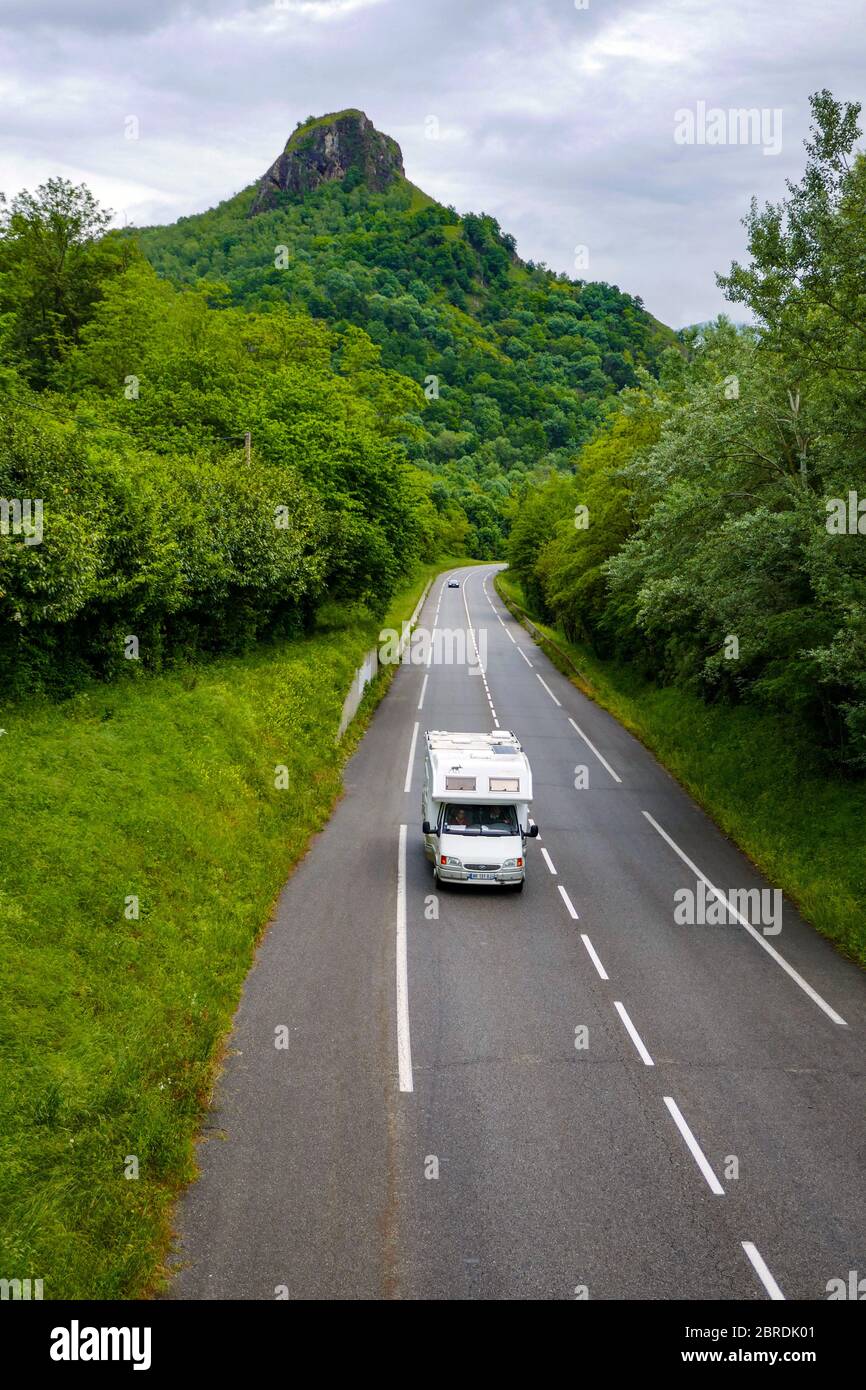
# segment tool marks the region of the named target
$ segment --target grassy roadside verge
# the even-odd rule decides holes
[[[91,686],[64,704],[8,705],[0,714],[0,1030],[0,1278],[44,1280],[44,1298],[125,1298],[148,1291],[165,1250],[173,1199],[194,1173],[193,1142],[254,947],[285,879],[341,793],[343,764],[393,673],[383,673],[368,693],[342,745],[334,743],[343,700],[360,659],[384,626],[399,627],[436,571],[472,561],[457,559],[424,567],[408,582],[381,623],[360,616],[301,640],[142,680]],[[288,788],[274,786],[277,766],[287,768]]]
[[[547,655],[577,686],[611,713],[647,746],[762,871],[796,903],[803,916],[851,958],[866,966],[866,784],[829,777],[808,739],[783,718],[752,707],[709,706],[692,694],[670,687],[657,687],[640,679],[625,665],[599,660],[587,648],[570,643],[563,634],[532,617]],[[527,606],[517,580],[501,572],[496,579],[497,591],[519,618],[513,605]],[[581,673],[577,679],[565,656]]]

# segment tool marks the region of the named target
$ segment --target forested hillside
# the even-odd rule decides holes
[[[261,637],[310,631],[322,605],[356,603],[379,614],[412,565],[444,553],[500,557],[521,487],[538,468],[564,468],[602,416],[605,401],[656,363],[670,336],[631,298],[606,285],[582,284],[521,263],[494,221],[436,205],[405,180],[399,148],[356,111],[302,123],[260,186],[172,227],[117,233],[87,188],[56,178],[0,207],[0,496],[7,504],[0,558],[0,690],[6,694],[38,689],[63,694],[87,676],[161,667],[168,658],[244,649]]]
[[[27,208],[13,206],[3,241],[6,357],[0,448],[0,497],[24,503],[19,521],[11,508],[0,550],[0,668],[4,695],[36,688],[62,694],[88,675],[160,668],[168,656],[244,650],[260,637],[308,631],[323,603],[359,604],[379,614],[410,564],[461,543],[466,521],[433,507],[428,480],[410,465],[395,437],[421,393],[411,382],[379,367],[377,348],[357,329],[343,334],[279,306],[265,315],[221,307],[222,299],[205,290],[176,290],[118,242],[114,258],[100,242],[78,245],[69,274],[58,268],[57,243],[87,195],[56,180]],[[82,309],[75,294],[88,275],[99,276],[99,297]],[[44,274],[28,274],[34,240],[44,253]],[[248,430],[254,442],[247,460],[242,435]]]
[[[310,181],[322,157],[303,148],[317,128],[347,127],[360,145],[372,129],[359,111],[302,123],[287,145],[288,189],[277,192],[265,181],[267,207],[251,186],[207,213],[136,233],[136,239],[159,274],[177,283],[191,285],[204,279],[227,284],[231,303],[259,310],[287,303],[343,331],[350,325],[360,326],[381,349],[383,365],[410,378],[425,390],[425,400],[410,413],[401,437],[411,460],[431,477],[433,501],[440,511],[456,505],[469,519],[469,552],[486,559],[501,556],[518,489],[538,466],[568,467],[574,452],[601,419],[605,400],[636,382],[636,368],[655,369],[660,353],[674,338],[643,309],[641,301],[609,285],[572,280],[518,259],[514,241],[491,216],[459,214],[433,201],[403,177],[399,149],[388,186],[378,192],[365,181],[362,159],[312,189],[290,191]]]
[[[804,177],[781,205],[752,210],[747,223],[751,261],[719,279],[732,301],[752,311],[756,327],[738,329],[726,320],[682,334],[685,353],[666,353],[658,381],[646,373],[613,404],[602,427],[576,458],[573,475],[554,476],[522,499],[510,540],[510,561],[535,609],[597,655],[621,659],[657,682],[699,692],[708,701],[749,701],[787,715],[792,733],[804,730],[840,768],[866,770],[866,159],[855,154],[859,106],[841,106],[825,91],[812,99],[814,123]]]

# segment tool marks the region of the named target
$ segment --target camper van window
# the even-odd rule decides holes
[[[518,834],[519,830],[516,809],[511,805],[471,805],[447,804],[445,810],[443,829],[445,833],[476,835],[505,836]]]

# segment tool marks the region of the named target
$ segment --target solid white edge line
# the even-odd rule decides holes
[[[417,708],[420,712],[422,708],[427,685],[429,677],[425,673],[423,680]]]
[[[654,1066],[654,1062],[649,1053],[623,1005],[620,1001],[614,1001],[614,1005],[632,1041],[642,1060],[646,1066]]]
[[[541,853],[549,870],[552,875],[557,876],[557,871],[546,848],[541,847]]]
[[[410,793],[416,745],[419,727],[417,720],[414,725],[409,754],[405,781],[404,786],[404,793]]]
[[[569,913],[573,920],[579,920],[578,914],[574,908],[569,896],[565,889],[562,885],[558,885],[558,890],[564,902]]]
[[[765,1262],[754,1244],[748,1241],[742,1241],[741,1245],[761,1281],[771,1300],[776,1301],[786,1301],[785,1297],[769,1270]]]
[[[539,673],[536,673],[538,679],[556,705],[561,708],[561,703],[544,680]]]
[[[847,1027],[847,1023],[775,949],[727,899],[697,867],[647,811],[642,811],[644,816],[680,858],[717,898],[724,903],[729,911],[761,946],[817,1005],[821,1008],[834,1023]]]
[[[601,979],[606,981],[609,978],[588,936],[588,935],[581,933],[581,939]]]
[[[725,1195],[724,1190],[707,1160],[673,1098],[665,1095],[664,1101],[674,1121],[704,1178],[715,1195]]]
[[[396,975],[397,1044],[399,1088],[401,1092],[412,1092],[414,1088],[412,1067],[408,999],[408,971],[406,915],[406,859],[407,825],[401,824],[399,837],[397,880]]]
[[[568,721],[613,778],[617,783],[621,783],[621,779],[604,757],[571,717],[570,716]]]

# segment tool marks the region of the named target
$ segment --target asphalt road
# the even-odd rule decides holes
[[[419,621],[431,628],[466,630],[468,610],[486,673],[443,662],[402,667],[346,773],[346,795],[286,887],[246,987],[200,1152],[201,1176],[180,1204],[180,1264],[170,1296],[196,1299],[357,1298],[825,1299],[828,1280],[866,1272],[864,1061],[866,981],[784,903],[779,933],[744,921],[688,926],[675,921],[675,892],[708,881],[720,893],[770,886],[636,740],[560,675],[504,608],[488,567],[458,571],[460,590],[435,581]],[[435,891],[419,831],[424,728],[490,731],[495,721],[520,737],[533,768],[538,839],[527,844],[528,880],[523,895],[488,888]],[[288,1048],[274,1046],[281,1027],[288,1028]]]

